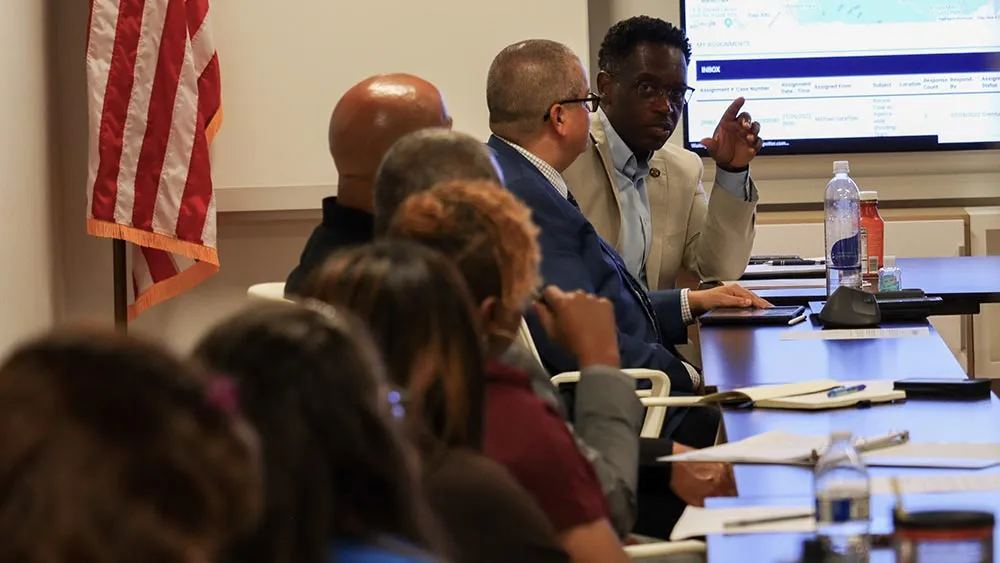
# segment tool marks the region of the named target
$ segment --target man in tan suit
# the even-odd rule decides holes
[[[581,209],[602,237],[617,248],[631,273],[650,290],[673,288],[686,272],[705,281],[739,279],[747,265],[753,243],[757,190],[749,176],[749,163],[760,149],[759,126],[747,113],[738,113],[745,100],[738,98],[726,110],[712,138],[701,141],[717,164],[716,181],[708,198],[702,184],[703,165],[696,153],[665,143],[680,122],[683,107],[693,91],[686,83],[691,47],[683,31],[659,19],[639,15],[615,24],[606,35],[599,54],[598,92],[601,97],[600,109],[591,121],[591,145],[563,175]]]

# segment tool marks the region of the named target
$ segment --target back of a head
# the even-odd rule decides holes
[[[226,560],[237,563],[284,561],[319,563],[327,561],[331,544],[340,541],[375,543],[390,536],[427,547],[414,460],[408,458],[406,446],[391,416],[390,395],[381,360],[364,326],[351,315],[323,304],[307,302],[306,306],[274,304],[245,311],[215,327],[198,345],[194,355],[210,369],[231,375],[237,381],[241,406],[260,436],[265,474],[266,510],[258,528],[228,549]]]
[[[407,424],[423,448],[446,446],[481,448],[484,355],[482,334],[476,313],[464,281],[451,263],[438,253],[414,243],[386,240],[333,255],[312,279],[304,295],[351,311],[366,321],[385,358],[390,379],[408,391],[410,408],[407,414]]]
[[[517,143],[543,130],[545,126],[543,117],[554,104],[562,100],[577,98],[580,90],[586,86],[586,76],[582,73],[580,59],[566,46],[554,41],[537,39],[520,42],[506,47],[494,59],[489,70],[487,80],[487,103],[492,132]]]
[[[493,183],[482,181],[455,181],[436,186],[431,190],[411,197],[400,207],[388,231],[389,237],[419,242],[442,253],[453,261],[463,275],[475,300],[480,303],[489,298],[497,298],[506,310],[520,311],[541,282],[539,273],[540,257],[537,226],[532,222],[530,210],[510,192]]]
[[[0,508],[0,560],[21,562],[86,561],[90,563],[173,562],[214,559],[215,550],[255,523],[259,508],[259,476],[254,445],[248,430],[224,396],[213,397],[204,375],[156,346],[107,332],[69,332],[48,336],[20,347],[0,368],[0,478],[4,492]]]
[[[329,126],[329,146],[342,184],[358,182],[371,187],[379,162],[393,143],[405,134],[427,128],[438,127],[451,128],[451,122],[441,94],[434,85],[418,77],[406,74],[385,74],[367,78],[349,89],[339,100],[331,116]]]
[[[502,183],[499,169],[488,149],[480,142],[470,135],[443,129],[425,129],[407,135],[399,139],[386,154],[379,168],[375,185],[375,231],[377,236],[384,232],[397,208],[408,196],[426,190],[439,183],[459,179],[486,180]]]

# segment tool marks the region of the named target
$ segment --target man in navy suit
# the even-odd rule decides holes
[[[487,144],[494,152],[505,176],[505,185],[528,204],[541,231],[544,280],[566,291],[577,289],[607,297],[615,305],[623,367],[657,369],[669,375],[673,390],[690,393],[701,386],[700,375],[680,360],[672,346],[687,341],[687,327],[699,314],[719,306],[767,306],[763,300],[739,286],[726,286],[706,291],[671,290],[646,292],[628,272],[617,252],[600,238],[588,220],[581,214],[561,174],[589,145],[589,113],[597,108],[599,97],[589,92],[587,75],[575,54],[566,47],[552,41],[532,40],[509,46],[496,57],[489,72],[487,94],[492,136]],[[540,355],[551,373],[577,370],[574,359],[551,341],[536,337]],[[530,319],[533,336],[545,334],[536,319]]]
[[[506,47],[493,61],[487,79],[487,97],[492,135],[488,142],[503,172],[506,186],[532,208],[534,220],[540,229],[543,281],[567,291],[579,290],[605,297],[614,304],[622,368],[647,368],[663,371],[670,377],[673,394],[690,394],[703,386],[699,373],[679,358],[673,345],[687,341],[687,327],[697,315],[718,306],[766,306],[766,302],[739,286],[726,286],[706,291],[675,290],[646,292],[629,273],[617,252],[600,238],[588,220],[583,216],[561,174],[589,145],[589,113],[597,110],[599,97],[589,92],[587,75],[578,57],[563,44],[544,40],[529,40]],[[705,497],[732,494],[734,490],[729,467],[722,464],[701,464],[695,469],[688,464],[677,464],[669,478],[671,491],[690,504],[702,504]],[[701,447],[713,444],[719,415],[716,409],[693,409],[686,417],[681,409],[669,416],[664,435]],[[578,370],[575,359],[547,337],[537,318],[529,315],[528,322],[544,366],[552,373]],[[644,458],[651,462],[658,456],[690,450],[677,442],[657,441],[671,450],[645,448]],[[640,499],[640,525],[643,519],[643,503]]]

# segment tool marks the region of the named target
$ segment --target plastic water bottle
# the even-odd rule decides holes
[[[868,533],[870,529],[870,483],[868,473],[855,448],[849,432],[833,432],[827,449],[819,459],[814,469],[814,485],[818,536],[827,546],[830,552],[839,555],[838,561],[848,563],[867,563],[870,550]]]
[[[826,277],[828,296],[841,286],[847,286],[858,289],[862,287],[860,239],[860,193],[857,185],[849,176],[849,161],[835,161],[834,166],[834,176],[827,186],[824,199],[825,221]]]

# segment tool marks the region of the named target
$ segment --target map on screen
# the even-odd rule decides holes
[[[686,146],[704,154],[700,139],[710,136],[727,104],[740,95],[747,99],[746,110],[761,122],[766,154],[789,154],[968,149],[1000,145],[1000,0],[682,0],[683,23],[694,52],[688,68],[688,83],[696,90],[686,109]]]

